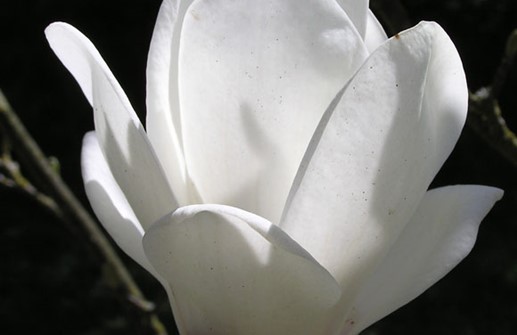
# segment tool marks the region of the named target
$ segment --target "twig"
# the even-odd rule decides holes
[[[62,219],[67,222],[79,222],[87,232],[90,239],[105,259],[107,265],[111,267],[118,281],[128,291],[128,296],[142,301],[146,300],[141,291],[101,230],[96,223],[56,172],[23,125],[0,90],[0,121],[1,129],[10,140],[17,153],[27,164],[45,187],[45,191],[53,198],[63,214]],[[166,329],[155,314],[142,310],[149,317],[151,325],[156,335],[166,335]]]
[[[467,119],[469,126],[473,129],[490,145],[513,164],[517,167],[517,136],[508,126],[502,114],[498,99],[517,54],[517,30],[514,30],[510,35],[507,41],[506,49],[490,87],[481,88],[475,94],[470,93],[469,100],[469,114]]]
[[[513,131],[508,127],[502,115],[498,101],[489,97],[484,89],[482,89],[474,94],[470,93],[469,104],[469,112],[467,120],[469,126],[484,140],[504,157],[517,167],[517,137]]]
[[[2,139],[1,146],[2,148],[0,158],[0,186],[9,189],[17,191],[33,199],[43,207],[53,214],[57,218],[61,220],[65,219],[64,214],[61,209],[52,198],[41,192],[35,187],[31,183],[22,173],[17,162],[12,159],[11,152],[11,144],[1,124],[0,125]]]
[[[508,75],[514,63],[517,52],[517,28],[509,36],[507,40],[505,51],[499,66],[494,76],[491,87],[490,92],[490,98],[495,100],[499,97]]]

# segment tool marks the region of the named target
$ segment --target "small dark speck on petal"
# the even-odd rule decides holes
[[[398,41],[400,39],[400,35],[397,33],[396,35],[395,33],[395,37]]]

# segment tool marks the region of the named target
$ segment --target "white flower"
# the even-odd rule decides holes
[[[388,40],[365,0],[166,0],[162,5],[151,44],[147,70],[147,126],[145,131],[124,93],[92,43],[74,28],[61,22],[50,25],[45,32],[54,51],[77,80],[94,109],[95,131],[86,135],[81,159],[87,194],[98,218],[122,249],[160,280],[167,290],[180,332],[185,335],[212,334],[279,335],[354,334],[416,297],[453,268],[472,248],[480,222],[503,192],[486,186],[458,185],[427,191],[430,183],[453,148],[464,124],[467,108],[467,88],[461,61],[450,39],[438,24],[426,21]]]

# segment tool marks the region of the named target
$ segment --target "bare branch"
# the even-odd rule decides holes
[[[24,186],[28,185],[32,186],[20,173],[15,163],[10,157],[10,149],[5,148],[7,138],[15,153],[23,158],[29,168],[45,186],[45,190],[53,200],[63,214],[61,218],[67,224],[79,222],[88,234],[90,240],[102,255],[108,265],[113,271],[119,284],[127,290],[129,298],[140,301],[146,301],[144,296],[119,257],[113,249],[110,243],[96,223],[56,172],[49,161],[32,138],[19,119],[0,89],[0,129],[4,136],[4,153],[3,162],[4,168],[10,175],[6,180],[6,185],[14,183],[19,185],[27,192],[32,195],[39,193]],[[144,315],[148,318],[156,335],[166,335],[166,329],[156,315],[144,309],[140,309]],[[48,201],[48,197],[41,199],[40,203]]]

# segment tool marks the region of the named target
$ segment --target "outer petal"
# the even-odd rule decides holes
[[[212,1],[195,1],[189,9],[184,20],[180,50],[180,93],[182,130],[187,168],[205,203],[224,203],[251,211],[278,223],[285,200],[300,161],[321,116],[330,101],[368,55],[361,38],[348,18],[334,0],[307,0],[301,6],[299,0],[276,0],[272,1],[246,0],[234,1],[216,0]]]
[[[465,121],[467,106],[467,89],[461,62],[454,46],[444,31],[435,23],[421,23],[416,27],[397,36],[381,46],[373,53],[325,115],[311,143],[291,191],[282,226],[296,241],[302,245],[352,293],[354,287],[384,255],[405,224],[409,221],[430,183],[455,144]]]
[[[366,35],[367,29],[367,16],[369,4],[369,0],[335,0],[342,8],[351,20],[356,28],[361,37],[364,39]]]
[[[86,193],[91,205],[97,217],[119,247],[143,267],[152,273],[154,270],[148,261],[143,250],[142,240],[144,231],[129,204],[126,198],[113,176],[103,155],[96,136],[94,132],[89,132],[84,136],[81,157],[82,172]]]
[[[192,1],[165,0],[161,6],[156,23],[150,47],[147,66],[147,122],[146,126],[149,139],[164,169],[166,176],[181,205],[190,202],[199,202],[195,198],[196,191],[189,189],[188,177],[185,170],[185,166],[180,135],[181,131],[179,119],[178,74],[178,59],[180,34],[185,12]]]
[[[365,43],[368,50],[371,53],[378,47],[387,40],[387,36],[382,26],[373,13],[368,9],[367,23],[367,27],[365,37]]]
[[[144,237],[144,248],[147,256],[155,268],[168,282],[171,301],[175,301],[178,308],[176,316],[185,327],[186,334],[232,334],[236,335],[335,334],[345,311],[337,311],[335,304],[339,301],[341,289],[330,274],[316,262],[307,252],[276,226],[261,217],[235,208],[218,205],[195,205],[181,208],[151,227]]]
[[[94,211],[103,226],[121,249],[140,265],[152,274],[156,279],[160,281],[170,295],[169,289],[167,283],[155,270],[148,260],[144,252],[142,240],[144,231],[126,198],[113,176],[106,161],[94,132],[90,132],[85,135],[83,142],[83,149],[81,155],[82,172],[87,196]],[[182,324],[177,319],[176,323],[181,332],[184,329]],[[170,301],[173,312],[177,311],[174,301]]]
[[[442,187],[427,192],[415,214],[385,258],[360,289],[349,324],[354,326],[346,334],[355,334],[381,318],[387,315],[415,298],[440,279],[461,261],[470,251],[474,244],[480,222],[493,206],[503,195],[502,190],[490,187],[469,185]]]
[[[144,229],[172,209],[177,208],[177,202],[168,184],[161,167],[148,140],[145,132],[123,91],[96,49],[86,37],[70,25],[63,23],[54,23],[46,29],[47,38],[53,50],[77,80],[87,98],[93,106],[96,131],[102,150],[115,179],[121,188]]]

